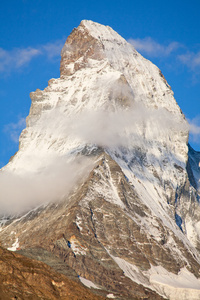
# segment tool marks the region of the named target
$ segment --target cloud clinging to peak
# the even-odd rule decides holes
[[[9,172],[8,170],[0,171],[0,181],[1,185],[0,194],[0,217],[7,215],[20,214],[30,210],[38,206],[47,204],[52,201],[59,201],[68,195],[73,188],[85,178],[87,177],[94,163],[90,158],[80,156],[73,160],[68,161],[63,157],[51,157],[48,166],[40,171],[40,173],[28,172],[21,174],[17,174],[14,172]]]

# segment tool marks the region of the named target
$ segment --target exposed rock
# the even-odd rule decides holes
[[[74,29],[68,38],[62,50],[61,55],[60,74],[61,76],[66,75],[72,75],[76,71],[87,66],[88,59],[100,60],[106,57],[103,52],[103,44],[93,37],[91,35],[87,29],[82,22],[79,27]],[[75,63],[71,69],[70,65],[71,63]]]
[[[65,276],[54,271],[53,269],[41,262],[27,258],[23,256],[9,251],[0,247],[0,300],[9,300],[13,299],[24,300],[32,299],[31,300],[41,299],[48,300],[56,300],[61,299],[65,300],[69,299],[78,300],[85,299],[92,300],[105,299],[105,298],[95,295],[88,289],[87,289],[80,283],[75,282],[69,279]]]
[[[153,292],[132,281],[124,275],[115,260],[119,258],[136,267],[136,274],[144,284],[150,287],[149,276],[142,274],[151,270],[151,266],[162,266],[169,272],[178,274],[181,268],[185,267],[199,277],[199,265],[192,254],[170,229],[165,227],[161,220],[152,214],[148,207],[144,205],[134,189],[130,186],[118,165],[107,154],[102,154],[99,158],[98,162],[85,183],[71,197],[56,204],[52,204],[34,211],[11,224],[1,232],[1,239],[6,247],[12,245],[17,237],[19,240],[19,248],[26,249],[37,247],[42,247],[61,259],[80,276],[90,280],[103,289],[129,299],[140,299],[145,296],[150,300]],[[156,239],[150,233],[156,230],[159,235]],[[147,223],[151,228],[150,232],[146,231]],[[177,257],[176,248],[180,249]],[[33,257],[37,258],[39,256],[33,253]],[[26,250],[21,252],[26,255]],[[155,299],[160,298],[154,295]],[[10,233],[14,231],[14,236]]]

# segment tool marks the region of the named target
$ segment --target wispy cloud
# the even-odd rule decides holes
[[[8,133],[8,135],[13,142],[17,143],[19,142],[19,138],[21,131],[25,128],[26,124],[26,122],[25,118],[21,118],[15,123],[10,123],[4,126],[3,132],[4,131],[7,135]]]
[[[146,37],[142,39],[138,38],[134,39],[131,38],[127,41],[132,44],[136,50],[145,56],[153,61],[157,64],[159,62],[156,60],[162,60],[169,69],[183,72],[183,65],[185,67],[184,72],[189,70],[189,81],[192,81],[193,83],[198,82],[196,78],[199,78],[200,70],[200,52],[199,45],[193,45],[189,47],[176,41],[173,41],[169,43],[164,42],[160,43],[151,37]],[[195,51],[192,49],[198,49]],[[192,77],[191,75],[192,72]]]
[[[178,58],[180,61],[190,69],[195,70],[195,69],[200,67],[200,51],[199,51],[196,53],[188,51],[187,52],[187,53],[179,55]]]
[[[60,56],[60,53],[62,48],[64,44],[65,38],[58,40],[54,42],[45,44],[46,45],[40,45],[36,47],[18,48],[14,48],[10,50],[6,50],[2,48],[0,48],[0,72],[4,72],[8,73],[12,70],[20,70],[24,67],[28,65],[31,61],[37,57],[42,56],[46,56],[47,58],[52,60],[52,59]]]
[[[156,41],[150,37],[145,37],[147,38],[139,39],[141,38],[133,39],[129,39],[128,42],[132,44],[135,48],[135,49],[148,55],[154,57],[163,57],[168,56],[179,48],[183,47],[181,44],[175,41],[170,43],[166,45],[161,44]]]
[[[200,138],[200,116],[198,116],[190,120],[189,118],[188,120],[190,131],[190,137],[193,142],[199,142]]]
[[[35,57],[41,54],[41,51],[38,49],[36,49],[29,47],[25,49],[17,49],[13,51],[13,55],[15,55],[15,59],[17,69],[18,68],[28,63]]]
[[[26,65],[34,58],[42,54],[40,50],[35,48],[27,47],[29,48],[16,48],[12,50],[8,51],[1,48],[0,49],[0,72],[7,72],[13,69],[19,69],[25,65]]]
[[[128,109],[119,108],[115,111],[109,109],[105,110],[100,109],[94,110],[82,110],[78,115],[72,111],[70,117],[58,107],[48,113],[41,116],[40,123],[45,127],[40,127],[41,131],[45,130],[46,134],[51,136],[52,141],[60,143],[59,139],[63,140],[74,141],[74,149],[62,156],[50,151],[44,155],[43,151],[32,153],[28,151],[23,153],[23,167],[28,165],[32,170],[20,172],[19,167],[17,172],[4,171],[0,173],[0,213],[11,214],[20,213],[35,207],[48,201],[56,201],[60,199],[70,191],[78,181],[85,178],[91,170],[96,157],[91,157],[76,155],[76,151],[80,151],[81,147],[88,145],[102,146],[107,148],[114,147],[140,147],[144,147],[144,138],[143,136],[145,127],[151,128],[147,134],[146,138],[155,141],[159,141],[161,137],[171,136],[171,132],[187,130],[187,124],[184,124],[176,117],[165,109],[151,109],[140,103],[134,105]],[[125,95],[128,90],[125,89]]]
[[[41,49],[44,54],[46,54],[49,59],[50,59],[60,56],[61,50],[64,45],[65,39],[60,39],[62,40],[58,40],[53,43],[49,43],[45,45],[42,46]]]

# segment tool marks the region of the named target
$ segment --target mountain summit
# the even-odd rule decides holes
[[[32,102],[26,128],[21,134],[19,151],[2,170],[0,179],[2,183],[1,199],[2,223],[0,238],[3,246],[12,250],[19,250],[23,254],[37,259],[43,257],[44,262],[47,251],[62,260],[64,267],[73,269],[78,276],[98,293],[109,298],[124,299],[198,299],[200,295],[200,251],[200,216],[198,183],[199,179],[198,167],[199,155],[190,147],[188,156],[188,124],[173,96],[173,92],[159,69],[149,61],[144,58],[125,40],[109,27],[85,20],[69,35],[61,53],[60,78],[50,80],[47,87],[42,91],[38,89],[30,94]]]

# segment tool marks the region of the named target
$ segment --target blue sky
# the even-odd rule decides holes
[[[165,1],[149,0],[132,1],[124,0],[78,1],[59,0],[55,1],[45,0],[12,0],[8,1],[2,0],[0,4],[0,122],[0,167],[6,164],[11,156],[18,150],[18,137],[25,124],[25,119],[29,112],[31,102],[28,94],[38,88],[44,89],[47,85],[49,79],[59,77],[60,51],[67,37],[74,27],[78,26],[82,19],[89,19],[110,26],[126,39],[133,43],[139,52],[158,66],[171,86],[177,101],[182,110],[191,123],[191,131],[190,142],[196,150],[200,150],[200,23],[200,0]]]

